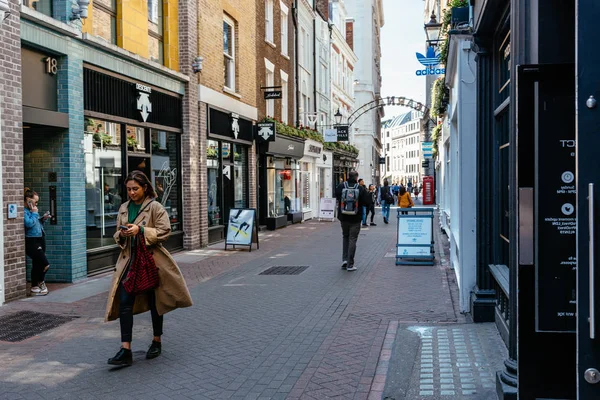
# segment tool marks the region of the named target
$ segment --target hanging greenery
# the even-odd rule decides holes
[[[359,152],[357,148],[349,144],[337,142],[338,143],[324,143],[323,137],[318,131],[311,128],[302,126],[296,127],[291,126],[279,120],[267,116],[263,121],[268,122],[275,122],[277,134],[304,139],[310,139],[324,144],[324,148],[331,151],[340,150],[348,152],[358,156]]]
[[[432,98],[431,115],[434,119],[445,113],[447,108],[447,102],[448,92],[445,86],[445,76],[441,76],[434,81],[432,88],[431,98]]]
[[[444,38],[440,45],[439,59],[442,64],[446,65],[448,56],[449,44],[449,40],[448,33],[450,29],[452,10],[454,8],[467,7],[469,4],[467,0],[451,0],[448,2],[448,6],[442,13],[440,33],[439,37]]]
[[[433,152],[433,158],[436,159],[438,155],[439,145],[438,145],[440,137],[441,137],[442,129],[442,124],[438,124],[432,131]]]

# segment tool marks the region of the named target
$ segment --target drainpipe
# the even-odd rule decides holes
[[[294,28],[294,56],[295,66],[294,64],[296,86],[295,95],[295,102],[296,126],[300,126],[299,117],[299,89],[300,91],[298,68],[298,21],[297,17],[298,9],[298,0],[294,0],[292,12],[292,17]]]

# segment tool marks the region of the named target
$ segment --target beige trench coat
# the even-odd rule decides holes
[[[159,273],[159,287],[155,289],[156,299],[156,306],[158,314],[162,315],[177,308],[192,306],[192,300],[182,274],[175,261],[166,249],[162,246],[162,242],[166,241],[171,231],[169,218],[167,212],[158,201],[152,201],[150,205],[146,206],[151,200],[147,198],[142,205],[142,210],[133,223],[144,227],[144,237],[149,250],[153,255]],[[130,242],[133,238],[122,239],[118,229],[119,225],[127,225],[129,201],[121,205],[117,221],[117,231],[114,235],[114,239],[121,248],[121,252],[118,259],[110,288],[105,318],[106,322],[119,318],[119,302],[118,289],[121,278],[129,262],[131,250]],[[136,297],[133,309],[134,315],[148,311],[149,307],[147,295],[141,294]]]

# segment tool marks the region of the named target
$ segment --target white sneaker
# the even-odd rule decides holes
[[[35,286],[31,288],[31,294],[37,296],[43,296],[47,295],[49,291],[48,290],[44,282],[40,282],[38,286]]]
[[[358,269],[353,265],[348,267],[347,266],[347,271],[355,271]]]

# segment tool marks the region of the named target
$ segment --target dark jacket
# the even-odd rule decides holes
[[[370,200],[370,196],[367,190],[363,187],[359,185],[358,211],[357,215],[347,215],[341,213],[341,202],[342,190],[345,188],[344,183],[341,183],[336,189],[336,198],[338,202],[338,218],[340,221],[344,221],[360,223],[362,220],[362,215],[363,213],[362,206],[367,206]],[[354,187],[357,183],[356,181],[348,180],[347,183],[350,188]]]

